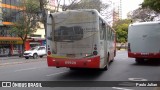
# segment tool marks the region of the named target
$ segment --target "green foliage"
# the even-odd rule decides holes
[[[103,10],[101,9],[104,9],[108,7],[108,4],[105,4],[103,3],[99,0],[81,0],[80,2],[76,3],[73,4],[67,7],[67,9],[95,9],[100,12],[101,11]]]
[[[119,43],[123,43],[127,42],[128,28],[128,27],[131,22],[131,20],[130,19],[126,19],[124,20],[120,20],[116,22],[114,22],[113,27],[115,29],[117,36],[116,34],[117,38],[117,42]]]
[[[142,4],[142,8],[149,8],[159,13],[160,13],[160,0],[144,0],[144,2]]]
[[[24,46],[24,42],[26,41],[27,37],[27,36],[31,34],[37,30],[37,24],[38,26],[37,22],[39,21],[39,14],[38,16],[39,10],[39,5],[37,3],[36,4],[34,0],[25,0],[27,1],[23,3],[19,6],[24,8],[16,13],[17,15],[18,16],[19,16],[17,21],[15,22],[14,23],[14,24],[11,28],[11,33],[15,35],[16,36],[20,37],[22,39],[23,43],[23,47],[22,52],[23,52],[25,47]]]
[[[27,35],[31,34],[36,31],[37,23],[39,20],[38,11],[39,13],[39,5],[33,0],[25,0],[28,2],[26,2],[21,5],[21,8],[23,5],[24,9],[19,11],[17,14],[18,16],[19,14],[19,18],[15,23],[14,21],[15,26],[14,24],[13,29],[11,32],[15,34],[19,37],[21,37],[23,41],[25,40]]]
[[[130,13],[130,18],[134,21],[146,22],[150,21],[154,21],[154,20],[159,14],[153,10],[152,10],[148,8],[139,8]]]

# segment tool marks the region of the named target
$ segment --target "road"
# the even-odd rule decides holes
[[[77,71],[72,71],[67,68],[60,68],[48,67],[47,65],[46,58],[43,58],[39,61],[34,61],[34,59],[29,59],[33,62],[27,62],[19,63],[4,65],[0,66],[0,81],[159,81],[160,79],[160,71],[159,73],[160,67],[160,62],[156,61],[152,62],[147,62],[143,64],[136,64],[134,60],[135,59],[129,58],[127,56],[127,52],[125,51],[118,51],[114,61],[111,63],[109,68],[107,71],[87,70],[81,71],[83,70]],[[54,87],[54,90],[156,90],[155,87],[66,87]],[[53,90],[53,88],[23,88],[23,90],[45,90]],[[0,88],[0,90],[22,90],[22,88]],[[20,59],[24,60],[26,59],[22,58]]]

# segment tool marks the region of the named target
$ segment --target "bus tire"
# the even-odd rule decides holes
[[[105,71],[107,71],[109,66],[109,60],[110,56],[109,53],[107,58],[107,62],[106,66],[102,69]]]
[[[75,68],[68,68],[71,70],[78,70]]]
[[[135,59],[136,63],[140,64],[144,63],[144,59],[140,58],[137,58]]]
[[[104,71],[108,70],[108,65],[106,65],[103,69]]]

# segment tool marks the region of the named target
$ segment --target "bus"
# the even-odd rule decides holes
[[[48,66],[51,67],[58,67],[56,68],[62,67],[66,67],[72,69],[82,68],[86,68],[95,69],[93,68],[107,70],[109,65],[109,62],[113,60],[115,56],[116,52],[116,47],[115,32],[110,26],[102,17],[98,12],[97,10],[93,9],[83,9],[81,10],[72,10],[54,13],[49,14],[47,17],[47,43],[46,41],[47,49],[47,58]]]
[[[129,25],[128,34],[128,57],[135,58],[135,61],[138,63],[142,63],[147,60],[152,59],[157,59],[155,58],[159,59],[158,58],[160,59],[160,40],[159,42],[160,38],[160,22],[142,22],[138,23],[134,23]]]

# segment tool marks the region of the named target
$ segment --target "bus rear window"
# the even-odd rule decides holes
[[[81,40],[83,37],[83,30],[80,26],[76,26],[72,27],[61,26],[59,29],[55,30],[54,37],[54,41],[61,42],[70,41]]]

